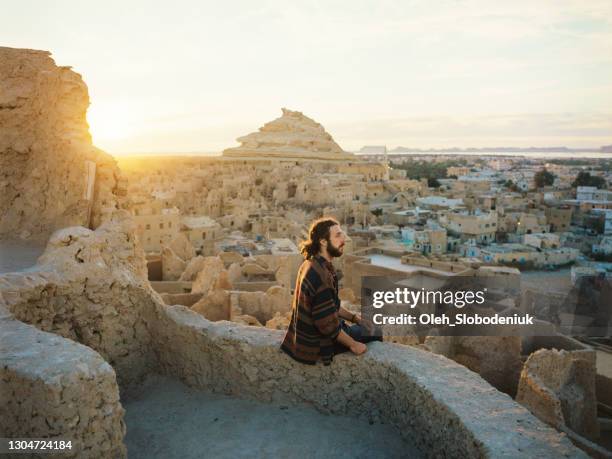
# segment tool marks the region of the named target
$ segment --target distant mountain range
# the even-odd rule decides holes
[[[562,152],[577,152],[587,152],[612,153],[612,145],[606,145],[599,148],[569,148],[564,146],[552,147],[530,147],[526,148],[510,147],[462,148],[452,148],[432,149],[412,148],[400,146],[388,151],[391,153],[420,152],[423,153],[450,153],[473,152],[506,152],[513,153],[517,152],[534,153],[544,153],[549,152],[553,153]]]

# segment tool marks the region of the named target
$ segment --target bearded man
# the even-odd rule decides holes
[[[288,329],[281,345],[281,349],[297,361],[308,364],[315,364],[320,360],[326,365],[330,364],[335,354],[349,350],[356,355],[364,354],[367,349],[365,343],[376,340],[382,341],[381,336],[374,336],[368,333],[369,328],[362,321],[361,317],[342,307],[338,295],[338,277],[332,263],[333,258],[342,256],[346,239],[346,235],[336,220],[329,217],[324,217],[313,222],[309,231],[309,238],[300,244],[300,250],[305,259],[298,272],[292,304],[292,315]],[[353,322],[352,326],[347,325],[345,320]]]

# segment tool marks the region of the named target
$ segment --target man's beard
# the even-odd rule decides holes
[[[332,244],[331,241],[328,240],[327,250],[328,254],[332,257],[338,257],[342,256],[342,245],[341,247],[337,247]]]

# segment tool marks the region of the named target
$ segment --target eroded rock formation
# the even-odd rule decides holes
[[[113,158],[93,146],[86,119],[86,112],[89,105],[88,90],[80,75],[67,67],[57,66],[47,51],[0,47],[0,238],[46,239],[55,229],[77,225],[96,228],[116,209],[126,204],[126,185]]]
[[[322,125],[298,111],[293,111],[283,108],[281,117],[267,123],[257,131],[237,139],[241,146],[224,150],[223,155],[228,157],[273,158],[296,158],[322,160],[356,160],[354,155],[344,151],[326,131]]]

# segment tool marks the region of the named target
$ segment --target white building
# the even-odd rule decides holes
[[[595,187],[589,186],[577,186],[576,199],[578,201],[612,201],[612,191],[599,189]]]

